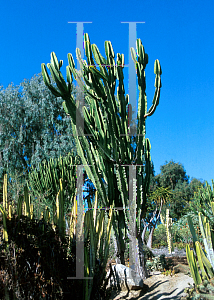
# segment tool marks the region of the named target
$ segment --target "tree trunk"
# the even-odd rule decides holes
[[[117,254],[116,263],[125,265],[125,258],[124,254],[125,252],[121,244],[121,241],[117,239],[116,238],[117,242]]]
[[[135,238],[136,242],[136,246],[135,249],[131,249],[130,245],[129,248],[130,253],[134,251],[136,252],[136,259],[134,262],[135,266],[135,269],[142,279],[144,279],[148,278],[148,272],[146,266],[145,257],[143,249],[142,234],[139,234],[136,240],[136,236]],[[121,241],[119,236],[117,232],[116,233],[114,229],[115,235],[115,239],[116,243],[114,243],[117,247],[117,257],[116,262],[117,264],[121,263],[121,264],[125,265],[125,259],[124,254],[125,246],[123,250],[124,241],[122,239],[122,244],[121,246]],[[133,241],[133,237],[129,235],[129,233],[128,232],[129,242]],[[132,254],[132,257],[135,257],[135,255]],[[130,259],[130,255],[129,253],[129,257]]]
[[[141,236],[142,235],[138,235],[137,242],[138,242],[137,247],[137,269],[139,274],[144,280],[148,278],[148,272],[146,266],[145,257],[143,249],[143,244]]]
[[[151,249],[152,247],[152,245],[153,235],[156,224],[151,228],[151,229],[148,240],[147,245],[147,247]]]
[[[138,235],[135,235],[134,237],[130,235],[128,230],[127,234],[129,238],[129,243],[135,239],[136,243],[136,247],[132,250],[129,244],[129,262],[130,260],[130,253],[134,251],[136,255],[136,260],[134,261],[135,267],[135,269],[142,279],[144,279],[148,278],[148,272],[146,266],[145,257],[143,249],[143,243],[142,236],[145,235],[144,231],[146,232],[147,227],[145,227],[145,230]],[[114,238],[114,244],[116,247],[115,251],[117,256],[116,261],[117,264],[121,264],[125,265],[125,248],[126,246],[124,241],[125,233],[125,228],[123,227],[122,216],[120,218],[113,220]],[[132,254],[132,257],[135,257],[135,255]],[[118,220],[120,225],[117,224]]]
[[[157,205],[155,210],[156,211],[154,211],[152,216],[148,224],[146,224],[146,223],[142,218],[143,225],[144,223],[144,227],[141,237],[142,237],[142,241],[144,245],[145,243],[145,234],[148,227],[148,226],[152,224],[152,222],[156,215],[157,209]]]
[[[145,236],[147,228],[149,224],[146,224],[146,222],[142,222],[144,223],[144,228],[141,236],[142,240],[142,243],[145,244]]]
[[[114,250],[118,250],[116,252],[117,259],[116,257],[116,262],[117,264],[121,264],[125,265],[125,259],[124,255],[125,251],[125,244],[123,239],[124,235],[123,236],[122,229],[116,224],[117,220],[116,222],[117,219],[114,219],[113,222],[113,227],[116,243],[116,249]]]
[[[151,250],[152,246],[152,243],[154,230],[156,226],[158,219],[159,219],[163,204],[163,200],[161,198],[160,210],[159,208],[158,217],[157,215],[155,223],[150,232],[149,237],[147,244],[147,248],[148,246]]]

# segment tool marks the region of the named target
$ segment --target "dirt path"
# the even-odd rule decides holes
[[[184,289],[189,286],[188,283],[193,284],[193,279],[187,275],[182,273],[178,273],[172,276],[166,276],[161,274],[161,272],[155,271],[153,275],[148,278],[144,281],[145,287],[143,290],[132,290],[128,293],[129,292],[122,292],[112,291],[111,296],[108,300],[117,300],[121,299],[138,300],[136,299],[143,300],[147,300],[168,299],[179,300],[184,294]]]

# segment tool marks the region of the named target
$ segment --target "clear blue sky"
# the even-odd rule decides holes
[[[64,77],[68,53],[72,53],[75,59],[76,39],[76,24],[71,24],[67,22],[82,21],[93,23],[84,25],[84,32],[89,34],[91,42],[97,45],[101,53],[105,58],[104,41],[111,40],[115,54],[122,52],[125,56],[125,64],[128,64],[128,24],[121,24],[121,22],[135,21],[146,23],[137,25],[137,38],[141,38],[142,42],[149,57],[149,63],[146,68],[147,84],[148,109],[151,105],[154,91],[154,59],[159,59],[162,69],[162,85],[160,103],[154,115],[147,119],[146,134],[151,143],[151,154],[155,167],[156,174],[160,173],[160,166],[171,159],[184,165],[187,175],[208,181],[211,185],[211,180],[214,176],[214,144],[213,140],[214,130],[214,82],[213,78],[214,60],[214,20],[213,16],[214,6],[214,1],[185,1],[181,0],[171,1],[161,0],[139,1],[78,1],[64,0],[26,1],[20,0],[18,1],[1,1],[0,31],[1,35],[0,60],[0,83],[5,88],[12,82],[17,86],[24,78],[29,79],[35,74],[41,73],[41,63],[50,63],[50,54],[53,50],[59,59],[64,61],[62,69]],[[128,68],[125,68],[125,92],[128,93]]]

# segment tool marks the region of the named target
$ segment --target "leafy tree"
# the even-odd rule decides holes
[[[22,191],[28,177],[28,173],[33,165],[37,167],[45,158],[48,162],[50,158],[58,158],[60,155],[65,156],[72,150],[76,151],[70,119],[66,114],[62,106],[62,98],[54,96],[44,84],[41,73],[28,80],[24,80],[18,87],[11,84],[5,89],[0,86],[0,110],[1,114],[0,127],[0,179],[3,183],[3,172],[8,173],[8,178],[12,176],[12,181],[8,183],[9,197],[13,199],[18,190]],[[76,102],[80,92],[79,87],[73,87],[73,95]],[[0,196],[2,198],[2,187],[1,185]],[[19,178],[15,178],[19,173]]]
[[[145,236],[145,234],[147,227],[149,228],[149,237],[147,243],[147,247],[152,248],[152,241],[154,230],[158,221],[160,217],[161,212],[163,205],[168,199],[172,193],[169,190],[169,188],[158,187],[155,191],[154,190],[151,194],[149,198],[151,204],[156,207],[152,213],[152,215],[150,214],[149,218],[146,225],[145,219],[144,221],[143,219],[144,226],[144,230],[143,232]],[[143,237],[143,242],[145,237],[144,235]]]
[[[191,189],[194,193],[198,191],[199,188],[207,186],[206,185],[204,180],[203,182],[200,180],[195,178],[191,178],[191,182],[190,183]]]
[[[170,209],[170,217],[174,220],[178,220],[182,215],[186,214],[189,210],[189,202],[191,198],[192,194],[190,186],[188,182],[179,180],[175,187],[173,191],[172,201],[167,205],[169,206],[164,208],[164,214],[167,207],[168,208]]]
[[[197,187],[197,190],[200,186],[201,188],[205,184],[195,178],[194,177],[190,183],[178,181],[177,185],[175,187],[173,194],[172,202],[170,203],[171,217],[174,219],[179,220],[182,216],[187,214],[187,213],[192,211],[191,206],[191,204],[194,200],[194,194]]]
[[[203,186],[202,182],[194,178],[193,177],[189,184],[189,177],[186,173],[182,164],[176,163],[171,160],[169,163],[166,160],[165,165],[160,166],[161,173],[156,176],[154,180],[156,185],[160,187],[170,188],[171,192],[173,192],[171,199],[171,201],[163,205],[163,213],[165,213],[167,208],[171,209],[170,210],[170,216],[173,221],[177,221],[182,216],[186,214],[190,211],[190,204],[193,199],[194,193],[198,186]]]
[[[182,182],[186,181],[187,183],[189,180],[189,176],[187,176],[183,166],[179,163],[176,163],[171,160],[169,163],[166,161],[165,160],[165,165],[163,165],[160,167],[161,173],[156,176],[156,181],[158,185],[167,188],[165,187],[170,187],[172,191],[173,189],[174,191],[175,187],[179,180]]]

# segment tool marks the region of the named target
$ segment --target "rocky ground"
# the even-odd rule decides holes
[[[169,254],[167,247],[163,247],[159,249],[152,249],[152,251],[155,256],[165,254],[166,260],[172,258],[174,266],[180,265],[185,267],[185,272],[179,272],[172,276],[167,276],[163,275],[158,271],[152,272],[148,278],[144,282],[144,288],[141,290],[132,290],[129,292],[116,291],[112,291],[109,300],[117,300],[121,299],[134,300],[147,300],[168,299],[179,300],[184,295],[184,289],[189,286],[188,283],[193,284],[193,278],[189,276],[190,274],[186,272],[186,268],[188,269],[188,265],[186,257],[186,253],[185,249],[179,250],[175,249],[173,253]]]
[[[148,278],[144,281],[144,288],[141,290],[131,290],[130,292],[126,292],[112,291],[111,295],[109,300],[117,300],[121,299],[134,300],[160,300],[167,299],[180,300],[185,294],[184,289],[189,286],[188,283],[193,284],[193,279],[187,275],[180,273],[173,275],[172,277],[163,275],[159,272],[156,271]]]
[[[174,250],[171,254],[169,254],[168,247],[161,247],[158,249],[152,249],[152,253],[156,256],[164,254],[167,257],[173,257],[177,256],[181,257],[186,256],[186,250],[184,249],[178,250],[176,247]],[[190,249],[193,250],[193,248]]]

